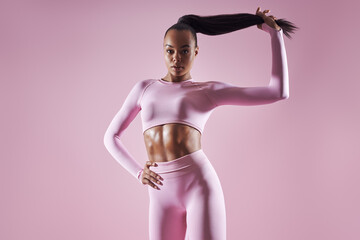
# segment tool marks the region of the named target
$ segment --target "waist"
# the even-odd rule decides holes
[[[163,177],[166,178],[173,177],[177,177],[182,175],[200,168],[205,164],[209,164],[209,161],[202,149],[200,149],[188,154],[170,161],[164,162],[156,162],[158,166],[150,166],[151,170],[159,174]]]

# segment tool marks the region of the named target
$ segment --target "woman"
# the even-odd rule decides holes
[[[283,37],[283,33],[290,37],[288,32],[292,32],[296,27],[291,23],[285,20],[278,20],[273,16],[266,15],[270,10],[261,11],[259,7],[254,14],[233,14],[202,17],[195,15],[185,15],[166,31],[164,39],[165,62],[169,72],[162,78],[138,81],[131,90],[119,112],[115,116],[107,130],[104,139],[105,146],[115,159],[130,173],[140,181],[143,185],[147,185],[150,199],[149,212],[149,228],[151,240],[179,240],[188,239],[195,240],[226,239],[226,222],[225,203],[222,188],[218,177],[209,160],[201,148],[201,137],[205,124],[211,113],[217,107],[223,105],[252,105],[272,103],[289,97],[289,90],[287,62]],[[267,87],[258,87],[242,88],[226,83],[217,81],[197,82],[191,77],[190,72],[194,61],[199,51],[197,41],[196,32],[211,35],[223,34],[248,27],[253,25],[269,33],[271,40],[273,66],[270,82]],[[149,159],[143,167],[135,160],[123,145],[120,139],[121,135],[141,110],[141,114],[144,139]]]

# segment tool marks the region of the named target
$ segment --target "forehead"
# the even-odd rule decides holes
[[[193,46],[195,44],[191,32],[188,30],[180,30],[172,29],[170,30],[169,30],[165,38],[164,39],[164,47],[166,47],[169,45],[176,48],[176,47],[180,47],[179,48],[185,45]]]

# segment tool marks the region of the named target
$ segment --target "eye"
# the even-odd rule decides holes
[[[190,52],[187,50],[182,51],[185,53],[186,53]]]
[[[172,53],[172,50],[167,50],[168,53]]]

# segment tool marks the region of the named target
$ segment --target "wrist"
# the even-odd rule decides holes
[[[282,30],[277,24],[276,28],[271,27],[267,24],[264,22],[261,27],[263,28],[261,29],[271,34],[273,33],[280,32]]]
[[[141,182],[141,177],[143,170],[144,169],[142,169],[138,171],[137,175],[137,179]]]
[[[142,185],[147,185],[143,183],[142,180],[143,169],[142,169],[138,172],[137,177],[139,181]]]

